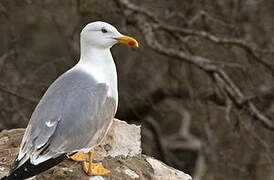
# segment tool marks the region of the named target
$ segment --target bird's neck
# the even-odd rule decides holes
[[[117,93],[117,76],[116,67],[113,59],[111,53],[110,49],[106,49],[88,48],[90,49],[81,48],[81,55],[80,60],[76,66],[80,67],[81,69],[86,71],[89,74],[93,76],[98,83],[106,83],[111,89],[111,91],[109,95],[117,99],[118,94]]]
[[[110,49],[92,48],[87,49],[83,48],[81,50],[81,55],[79,63],[82,65],[88,66],[86,67],[89,69],[90,69],[94,67],[101,69],[99,68],[115,68],[115,72],[116,70],[113,58],[112,57]],[[103,69],[103,71],[104,71],[108,69]]]

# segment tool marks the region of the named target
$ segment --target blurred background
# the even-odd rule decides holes
[[[192,175],[193,179],[218,180],[227,179],[274,180],[273,164],[274,114],[274,20],[274,4],[272,0],[172,0],[38,0],[0,0],[0,130],[25,127],[37,103],[50,84],[60,75],[74,65],[79,60],[79,32],[89,22],[100,20],[113,24],[124,34],[130,35],[138,40],[140,47],[136,49],[121,45],[117,45],[112,48],[118,71],[119,87],[119,107],[116,117],[129,123],[142,124],[142,147],[145,154],[153,156],[176,168]]]

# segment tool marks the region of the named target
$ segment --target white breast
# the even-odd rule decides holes
[[[116,102],[116,109],[118,105],[118,98],[117,77],[117,73],[115,64],[110,52],[111,51],[106,51],[105,53],[103,52],[96,52],[97,56],[94,56],[95,52],[94,52],[92,56],[86,57],[83,59],[81,58],[80,60],[74,68],[79,68],[84,71],[88,74],[99,83],[105,83],[109,88],[109,90],[107,94],[108,96],[114,98]]]

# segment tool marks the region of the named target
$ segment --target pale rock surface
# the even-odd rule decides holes
[[[151,157],[147,157],[146,159],[150,164],[154,170],[154,175],[155,179],[160,180],[166,180],[170,179],[175,180],[182,180],[182,179],[186,180],[190,180],[193,178],[187,174],[186,174],[183,172],[168,166],[162,162],[158,160]]]
[[[95,148],[95,154],[94,159],[97,160],[102,160],[103,158],[108,156],[113,157],[119,156],[121,155],[126,157],[128,156],[132,157],[141,154],[142,150],[141,149],[141,138],[140,134],[141,129],[140,126],[132,125],[127,124],[126,122],[115,119],[112,125],[103,141],[100,145]]]
[[[111,173],[103,177],[99,176],[93,177],[89,177],[83,173],[81,164],[70,160],[66,160],[58,165],[45,172],[38,175],[36,179],[38,180],[57,179],[61,179],[98,180],[152,180],[191,180],[191,177],[183,172],[170,167],[155,159],[141,154],[141,138],[140,133],[141,129],[140,126],[126,124],[126,122],[115,119],[113,124],[105,138],[101,144],[95,148],[94,161],[101,161],[105,167],[111,171]],[[0,178],[8,173],[9,167],[16,156],[24,131],[24,129],[15,129],[10,131],[5,130],[0,133]]]

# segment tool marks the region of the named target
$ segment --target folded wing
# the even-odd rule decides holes
[[[32,164],[37,165],[50,159],[54,159],[63,154],[70,154],[77,151],[85,149],[89,149],[95,146],[101,141],[112,121],[114,116],[116,103],[114,99],[107,96],[109,88],[106,84],[98,83],[90,76],[81,70],[71,70],[58,78],[49,88],[37,106],[31,118],[22,141],[16,163],[13,167],[12,172],[29,159]]]

